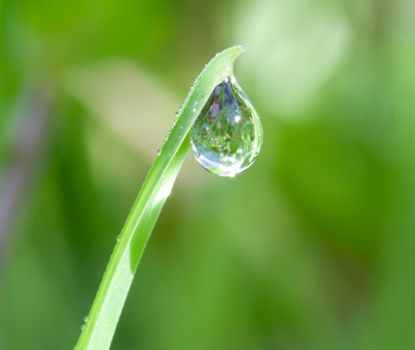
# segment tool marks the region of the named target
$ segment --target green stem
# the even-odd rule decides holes
[[[244,51],[244,47],[236,46],[227,49],[216,55],[205,68],[196,80],[178,113],[177,118],[172,128],[155,160],[133,205],[108,264],[83,330],[77,343],[76,349],[102,350],[109,349],[114,333],[138,265],[143,254],[147,242],[163,206],[171,190],[190,144],[188,135],[195,121],[213,90],[223,79],[232,74],[234,60]]]

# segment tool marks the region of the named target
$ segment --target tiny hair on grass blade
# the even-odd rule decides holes
[[[145,247],[162,208],[170,192],[190,145],[189,133],[195,121],[208,99],[215,86],[227,77],[233,75],[233,65],[236,58],[246,49],[242,46],[233,46],[215,55],[203,70],[197,78],[178,112],[177,117],[169,133],[155,159],[133,205],[108,263],[87,319],[77,343],[75,349],[102,350],[109,349],[113,336],[138,265],[143,254]]]

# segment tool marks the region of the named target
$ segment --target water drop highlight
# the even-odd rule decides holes
[[[250,167],[258,156],[262,144],[263,134],[260,119],[248,98],[236,82],[235,77],[226,79],[216,86],[193,126],[190,136],[192,148],[195,158],[202,167],[215,174],[221,176],[233,177]]]

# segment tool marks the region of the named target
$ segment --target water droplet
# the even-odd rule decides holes
[[[237,83],[234,76],[217,85],[196,121],[191,131],[191,142],[194,155],[201,166],[216,175],[232,177],[242,172],[252,165],[259,153],[262,143],[262,127],[258,115],[247,97]]]
[[[84,330],[86,324],[88,319],[88,317],[85,317],[83,320],[83,322],[81,326],[81,330]]]

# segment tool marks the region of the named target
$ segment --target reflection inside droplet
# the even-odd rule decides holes
[[[197,119],[191,131],[192,150],[196,159],[202,167],[217,175],[232,177],[245,170],[254,162],[260,150],[262,142],[262,127],[258,116],[249,100],[237,83],[234,76],[217,85]]]

